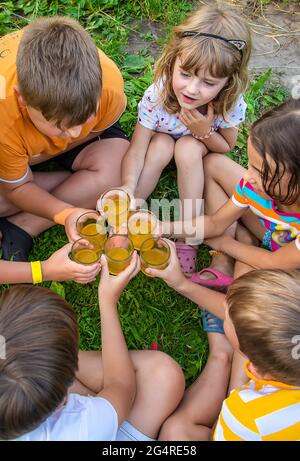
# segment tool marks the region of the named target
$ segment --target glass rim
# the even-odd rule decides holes
[[[156,215],[151,211],[147,209],[141,209],[134,211],[128,219],[127,221],[128,229],[129,232],[132,233],[129,228],[130,222],[131,219],[135,217],[134,216],[140,213],[146,213],[155,219],[155,224],[153,228],[152,230],[151,228],[151,232],[141,233],[141,232],[133,234],[134,235],[146,235],[154,231],[157,226],[158,222],[158,219]]]
[[[125,234],[114,234],[110,236],[109,236],[105,242],[103,248],[103,254],[110,260],[116,262],[124,262],[131,258],[133,253],[135,249],[132,240]],[[130,244],[132,248],[132,249],[129,256],[126,258],[121,260],[113,258],[107,255],[105,249],[106,251],[106,246],[109,241],[114,237],[119,237],[117,236],[126,237]],[[123,248],[124,247],[120,247],[118,248]],[[119,247],[115,247],[117,248]]]
[[[89,211],[91,212],[86,212],[79,216],[76,221],[76,229],[79,234],[82,234],[87,237],[95,237],[98,235],[104,235],[106,234],[106,230],[103,234],[99,232],[97,232],[94,234],[86,234],[82,233],[82,231],[78,229],[78,221],[85,215],[94,213],[98,215],[98,217],[95,222],[96,226],[96,230],[98,225],[98,220],[102,220],[104,225],[105,220],[106,219],[102,216],[96,211]],[[105,227],[107,226],[103,225],[103,229],[107,228]],[[92,217],[91,219],[93,219]],[[84,238],[83,236],[82,238]]]
[[[99,200],[102,206],[102,202],[106,194],[111,193],[109,192],[117,191],[122,192],[127,196],[128,200],[128,207],[126,211],[128,211],[130,207],[131,202],[131,198],[128,192],[124,189],[120,187],[115,187],[117,188],[112,188],[108,189],[101,194],[99,198]]]
[[[151,265],[152,266],[160,266],[166,262],[167,262],[170,257],[171,252],[169,244],[163,238],[159,237],[150,237],[143,242],[140,248],[140,258],[143,259],[144,262]],[[144,244],[150,240],[154,240],[156,242],[160,240],[165,243],[165,248],[167,248],[167,260],[159,263],[150,263],[144,258],[142,253]],[[152,249],[151,247],[148,251]],[[145,251],[147,251],[146,249]]]
[[[74,249],[74,246],[79,242],[87,239],[81,238],[73,242],[71,249],[71,254],[74,262],[85,265],[91,265],[96,263],[100,261],[101,254],[99,253],[96,260],[92,262],[84,262],[80,261],[76,258],[76,254],[75,257],[73,253]],[[84,244],[82,249],[87,249],[94,252],[97,256],[97,252],[89,248],[85,245]]]

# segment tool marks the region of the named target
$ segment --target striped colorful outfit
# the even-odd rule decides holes
[[[268,249],[275,251],[281,247],[286,245],[292,241],[295,241],[296,246],[300,251],[300,214],[283,212],[278,210],[273,199],[267,199],[263,198],[255,192],[251,184],[244,179],[241,179],[232,197],[232,200],[235,205],[239,207],[249,207],[253,213],[257,216],[266,230],[265,236],[268,243]]]
[[[246,365],[246,372],[250,379],[248,383],[239,389],[234,390],[230,395],[223,403],[220,415],[215,429],[214,436],[214,441],[293,441],[300,440],[300,387],[291,386],[276,381],[258,380],[248,369],[249,361]]]

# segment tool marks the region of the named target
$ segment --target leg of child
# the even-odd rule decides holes
[[[202,203],[204,181],[203,168],[203,158],[208,151],[205,145],[191,136],[187,135],[182,137],[176,142],[174,155],[177,168],[177,177],[178,189],[181,206],[180,215],[180,219],[190,221],[192,218],[200,215],[203,208]],[[195,238],[187,238],[185,240],[176,242],[176,248],[182,271],[187,275],[196,271],[196,265],[197,251],[200,240]]]
[[[74,173],[70,175],[61,183],[56,186],[51,192],[54,196],[66,202],[78,207],[95,209],[97,199],[104,190],[121,184],[121,161],[128,147],[128,141],[124,139],[113,138],[96,141],[83,148],[75,160],[72,166]],[[22,228],[31,235],[37,235],[55,224],[53,222],[43,218],[35,217],[34,226],[31,220],[32,215],[26,214],[31,219],[26,219],[18,214],[8,219],[15,224]],[[56,171],[48,174],[56,175]],[[45,189],[45,185],[40,186]]]
[[[207,363],[202,373],[192,385],[185,392],[184,397],[177,410],[167,420],[164,424],[159,435],[159,440],[209,440],[211,436],[211,430],[219,414],[223,402],[226,396],[230,373],[232,354],[233,351],[224,334],[208,332],[209,350],[209,355]]]
[[[20,227],[33,237],[39,234],[41,226],[45,228],[53,226],[53,222],[48,220],[26,212],[21,212],[13,205],[0,196],[0,204],[1,216],[9,216],[9,221]],[[37,185],[50,192],[69,177],[71,173],[67,171],[58,171],[54,172],[34,172],[34,179]]]
[[[204,210],[205,214],[210,215],[214,214],[229,198],[234,193],[236,186],[241,178],[243,177],[246,171],[243,167],[227,157],[219,154],[208,154],[204,160],[204,166],[205,186],[204,190],[205,206]],[[233,259],[226,255],[218,255],[213,257],[210,267],[219,271],[227,275],[232,275],[234,262]],[[224,232],[234,237],[236,229],[235,223]],[[201,278],[206,279],[212,279],[216,277],[208,271],[201,274]]]
[[[136,188],[135,195],[136,199],[147,199],[156,187],[162,172],[174,155],[174,148],[175,142],[170,135],[162,133],[155,133],[152,137],[148,148],[143,169]]]
[[[202,199],[203,195],[204,180],[203,171],[203,163],[202,158],[206,155],[208,151],[205,145],[191,136],[184,136],[176,142],[174,155],[177,168],[177,176],[179,197],[182,204],[182,218],[188,220],[196,216],[200,215],[201,210],[197,205],[197,199]]]
[[[140,431],[149,437],[153,438],[157,437],[161,426],[169,415],[173,412],[181,400],[184,390],[185,383],[183,374],[178,364],[168,355],[158,351],[131,351],[130,353],[136,373],[137,385],[137,390],[135,399],[130,412],[126,419]],[[93,394],[99,393],[103,385],[103,371],[102,367],[101,352],[79,352],[79,369],[76,376],[78,382],[70,388],[71,392],[79,392],[88,389],[88,393]]]
[[[235,350],[233,358],[230,380],[228,391],[229,394],[232,390],[242,386],[248,382],[249,380],[245,372],[244,366],[247,360],[245,356]],[[237,240],[250,245],[258,245],[259,241],[254,235],[243,226],[239,224],[237,227],[237,231],[236,236]],[[248,272],[254,269],[252,267],[239,261],[236,261],[234,269],[234,278],[237,278]]]

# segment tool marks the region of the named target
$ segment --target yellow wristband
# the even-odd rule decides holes
[[[36,262],[31,262],[31,267],[33,284],[37,284],[42,282],[43,281],[42,272],[41,262],[39,261],[34,261]]]

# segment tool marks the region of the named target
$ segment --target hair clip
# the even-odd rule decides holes
[[[227,43],[231,44],[233,46],[241,52],[245,47],[247,43],[243,40],[237,39],[228,39],[222,36],[214,34],[201,32],[191,31],[185,31],[180,35],[183,37],[202,36],[206,37],[215,38],[226,42]]]
[[[239,51],[243,50],[246,45],[246,42],[243,40],[238,40],[234,39],[232,40],[228,40],[228,44],[229,43],[236,47]]]

